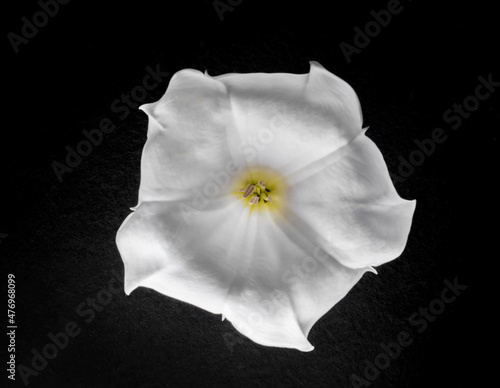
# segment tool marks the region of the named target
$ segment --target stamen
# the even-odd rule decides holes
[[[259,201],[260,198],[257,196],[252,196],[249,201],[250,204],[252,205],[256,205]]]
[[[282,209],[281,204],[286,201],[285,192],[285,181],[278,175],[272,171],[268,171],[260,168],[252,168],[243,174],[235,183],[233,187],[232,195],[236,196],[249,211],[249,216],[253,213],[263,211],[272,213],[278,210]]]
[[[243,198],[247,198],[248,197],[254,192],[255,186],[250,184],[249,183],[244,191]]]

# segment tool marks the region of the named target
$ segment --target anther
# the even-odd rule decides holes
[[[249,201],[250,204],[252,205],[256,205],[259,201],[260,198],[257,196],[252,196]]]
[[[243,194],[243,198],[247,198],[248,197],[254,192],[255,186],[250,184],[248,184]]]
[[[265,189],[265,184],[260,180],[259,179],[258,184],[262,189]]]

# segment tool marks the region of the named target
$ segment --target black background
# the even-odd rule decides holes
[[[494,333],[493,292],[482,286],[494,268],[496,252],[488,253],[496,227],[497,176],[493,166],[498,120],[498,91],[485,101],[454,131],[442,118],[444,112],[474,93],[480,75],[500,81],[500,70],[492,60],[498,48],[493,10],[479,3],[400,1],[404,9],[348,64],[339,46],[342,41],[352,44],[356,26],[362,29],[372,18],[369,11],[387,8],[387,2],[355,3],[243,1],[220,20],[211,1],[187,2],[97,2],[72,0],[15,54],[6,36],[10,32],[20,33],[23,15],[30,19],[40,8],[35,1],[19,2],[4,12],[4,123],[1,141],[0,233],[9,235],[0,242],[3,290],[9,272],[16,275],[16,362],[31,368],[32,349],[42,350],[50,333],[61,332],[70,320],[82,330],[37,376],[29,377],[29,386],[38,387],[310,387],[349,387],[352,373],[362,377],[365,359],[372,362],[381,351],[380,343],[393,342],[401,330],[408,330],[414,340],[370,386],[385,387],[469,386],[497,374],[485,364]],[[309,61],[314,59],[352,85],[360,99],[368,134],[380,148],[392,173],[398,173],[399,156],[407,157],[416,147],[413,140],[429,138],[433,128],[442,127],[449,137],[410,177],[395,186],[403,198],[418,200],[407,248],[399,259],[378,268],[379,276],[365,275],[347,296],[314,326],[308,339],[316,348],[310,353],[260,346],[237,333],[226,320],[142,287],[127,297],[122,291],[87,324],[76,307],[107,287],[115,271],[123,277],[123,266],[115,244],[116,231],[137,201],[141,152],[146,138],[147,116],[136,109],[122,120],[110,108],[111,102],[141,83],[148,65],[173,74],[182,68],[194,68],[215,75],[231,72],[309,72]],[[95,128],[105,116],[117,125],[81,164],[59,182],[50,164],[54,161],[64,162],[66,148],[84,139],[81,130]],[[408,325],[408,317],[440,295],[445,279],[456,278],[469,288],[421,333]],[[157,101],[166,89],[169,76],[143,102]],[[13,384],[4,370],[6,386],[22,386],[19,371]],[[231,350],[224,337],[238,342]]]

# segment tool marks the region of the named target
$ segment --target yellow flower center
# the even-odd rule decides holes
[[[261,211],[265,209],[269,211],[277,211],[284,203],[285,191],[285,183],[282,177],[273,171],[261,168],[253,168],[245,171],[236,181],[234,188],[233,195],[240,199],[250,210],[250,215],[254,211]]]

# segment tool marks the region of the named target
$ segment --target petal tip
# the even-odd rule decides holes
[[[135,285],[130,284],[130,281],[127,281],[127,279],[125,279],[124,291],[127,296],[129,296],[132,292],[133,291],[138,287]]]
[[[310,67],[314,67],[313,66],[323,69],[325,68],[318,62],[313,60],[312,60],[310,62],[309,60]]]
[[[371,266],[367,268],[367,272],[370,272],[376,274],[374,275],[378,275],[378,271],[373,267],[372,268]]]
[[[307,345],[303,345],[297,349],[303,352],[310,352],[314,350],[315,348],[314,346],[309,343]]]
[[[155,104],[156,103],[146,103],[148,104],[143,104],[138,107],[139,110],[143,111],[146,115],[151,116],[152,108]]]

